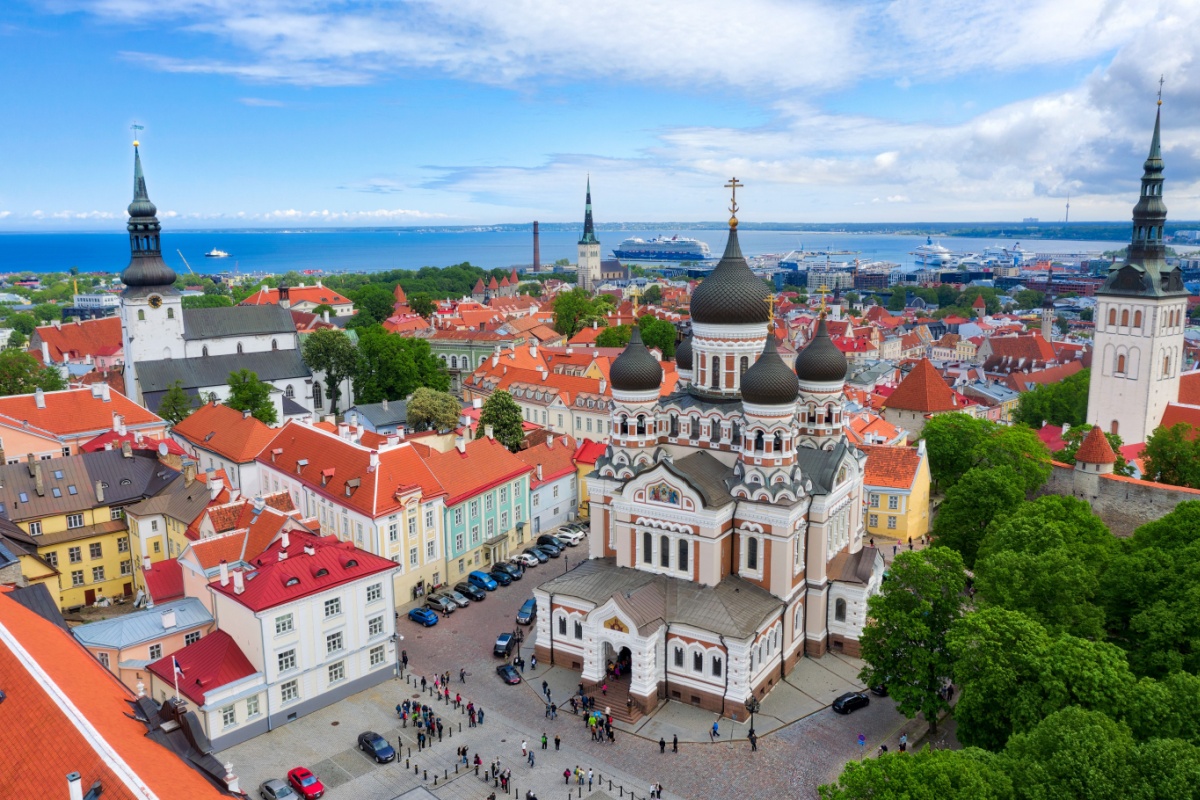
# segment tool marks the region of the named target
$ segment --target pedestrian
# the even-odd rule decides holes
[[[551,706],[547,702],[544,713],[545,718],[550,719],[551,715]]]
[[[528,751],[527,746],[527,742],[524,740],[522,740],[521,747],[522,753],[522,757],[526,756]]]
[[[557,718],[557,705],[551,702],[551,719],[554,720]]]
[[[893,545],[893,556],[896,556],[898,548],[898,543],[897,543]]]
[[[901,753],[905,753],[907,748],[907,733],[900,735],[899,742],[899,749]]]
[[[673,735],[672,749],[673,753],[678,753],[678,739],[677,735]]]
[[[757,736],[754,732],[750,732],[748,738],[751,744],[751,748],[752,752],[757,751]]]
[[[422,676],[421,681],[421,688],[422,692],[426,691],[427,685],[427,681],[425,676]]]
[[[870,537],[869,542],[871,547],[873,548],[875,547],[875,543],[873,537]]]
[[[888,753],[888,748],[886,744],[882,744],[879,749],[879,756],[881,757]]]
[[[536,669],[537,665],[537,659],[536,654],[531,655],[530,666],[531,669]]]
[[[548,750],[548,740],[547,733],[543,732],[541,740],[541,750]]]
[[[602,695],[606,696],[607,692],[607,683],[605,682],[606,683],[602,683],[601,689],[602,691]]]
[[[535,764],[535,757],[534,752],[530,751],[528,755],[528,765],[532,768]]]
[[[436,726],[438,737],[439,742],[441,742],[443,738],[443,723],[440,717],[436,721]]]
[[[401,663],[406,670],[408,663],[408,658],[406,650],[402,650]]]
[[[611,744],[615,743],[614,733],[611,726],[606,728],[607,741]]]
[[[714,721],[711,732],[711,736],[710,738],[714,739],[719,737],[719,723],[716,721]]]
[[[465,685],[466,672],[465,668],[460,668],[459,675],[460,679],[460,683],[464,683]]]
[[[555,737],[554,736],[555,749],[557,752],[560,748],[560,737],[557,733]]]
[[[462,701],[461,694],[456,693],[454,703],[454,707],[456,710],[461,707]]]
[[[912,536],[908,537],[908,549],[912,552],[913,548]]]
[[[478,724],[481,725],[484,723],[484,712],[481,707],[477,712]]]
[[[545,695],[549,698],[550,691],[547,680],[542,680],[542,690]]]
[[[660,750],[660,754],[665,754],[666,745],[665,738],[660,737],[660,743],[659,741]]]
[[[591,791],[592,787],[593,779],[593,769],[589,768],[587,776],[589,791]]]
[[[564,785],[569,785],[570,778],[572,773],[570,767],[564,769]]]

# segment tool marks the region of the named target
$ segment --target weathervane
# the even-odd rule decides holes
[[[1165,76],[1160,74],[1160,76],[1157,105],[1162,106],[1162,87],[1165,80]]]
[[[723,186],[731,189],[731,204],[729,208],[731,215],[729,224],[731,228],[737,228],[737,223],[736,213],[739,209],[736,199],[736,189],[745,185],[740,183],[736,177],[732,177],[730,181]]]
[[[129,127],[134,131],[134,140],[133,144],[135,147],[139,146],[138,136],[139,137],[138,131],[144,130],[144,126],[138,124],[134,124]]]

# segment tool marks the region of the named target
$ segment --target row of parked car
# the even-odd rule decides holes
[[[288,771],[286,782],[278,779],[269,779],[260,784],[259,795],[262,800],[318,800],[324,796],[326,790],[323,784],[310,769],[301,766]],[[365,731],[358,736],[358,748],[378,764],[389,763],[396,759],[398,755],[394,747],[381,735],[372,731]]]

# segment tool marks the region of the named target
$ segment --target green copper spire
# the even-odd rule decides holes
[[[594,228],[590,190],[590,174],[587,181],[584,228],[579,244],[600,244],[595,235]]]
[[[129,219],[127,225],[131,250],[131,261],[121,275],[127,292],[153,291],[159,294],[174,293],[175,272],[162,260],[160,240],[161,227],[156,215],[156,207],[149,199],[137,141],[134,142],[135,151],[133,199],[128,208]]]

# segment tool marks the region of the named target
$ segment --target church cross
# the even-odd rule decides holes
[[[732,177],[730,181],[726,184],[724,186],[731,189],[731,203],[730,210],[731,214],[736,214],[739,208],[736,202],[736,189],[740,187],[744,187],[744,184],[740,183],[736,177]]]
[[[134,124],[129,127],[134,131],[134,147],[138,146],[139,131],[144,130],[144,126]]]
[[[820,306],[822,313],[827,309],[826,299],[830,291],[827,285],[823,284],[818,288],[818,293],[820,296]]]
[[[777,298],[775,294],[769,294],[764,301],[768,304],[769,312],[769,323],[773,328],[775,317],[775,306],[777,302]]]
[[[1161,106],[1162,102],[1162,87],[1165,80],[1165,76],[1161,75],[1160,76],[1158,95],[1158,99],[1157,104]]]

